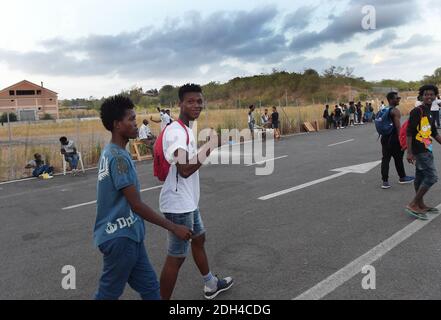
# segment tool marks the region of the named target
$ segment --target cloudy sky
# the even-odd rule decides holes
[[[72,1],[46,0],[15,0],[2,3],[0,55],[0,88],[5,87],[24,79],[39,83],[43,81],[47,87],[58,92],[62,98],[107,96],[136,85],[147,88],[159,88],[165,84],[179,85],[190,81],[204,84],[213,81],[226,81],[235,77],[269,72],[273,69],[302,72],[305,68],[314,68],[320,72],[332,65],[354,67],[356,76],[362,76],[369,80],[393,79],[418,80],[441,66],[441,0],[376,0],[318,1],[280,0],[276,1],[258,0],[232,0],[214,1],[192,0],[80,0]],[[363,8],[369,5],[376,9],[376,29],[367,30],[362,27],[362,22],[367,13]]]

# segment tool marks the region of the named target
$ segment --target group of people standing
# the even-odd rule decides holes
[[[266,108],[260,118],[260,127],[264,129],[274,129],[274,137],[277,139],[281,139],[280,122],[279,114],[276,107],[274,106],[270,115],[269,110]],[[254,137],[254,131],[256,127],[256,121],[254,115],[255,109],[255,105],[249,106],[248,119],[248,126],[251,132],[251,136]]]
[[[364,109],[360,101],[356,105],[353,101],[349,102],[349,106],[343,103],[334,106],[334,110],[331,111],[329,105],[326,105],[323,115],[326,125],[326,129],[331,129],[332,127],[336,129],[343,129],[350,126],[361,125],[367,122],[371,122],[375,118],[374,109],[371,103],[366,102]]]

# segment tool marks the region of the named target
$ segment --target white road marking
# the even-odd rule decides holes
[[[95,204],[96,204],[97,200],[93,201],[92,201],[84,203],[71,206],[63,208],[62,209],[63,211],[75,209],[81,207],[90,205]],[[162,185],[154,187],[153,187],[141,190],[140,192],[142,193],[145,192],[157,189],[162,188]]]
[[[14,180],[3,182],[0,183],[0,185],[13,184],[11,183],[23,182],[25,181],[36,180],[40,178],[32,177],[31,178],[27,178],[23,179]],[[87,171],[93,170],[99,168],[97,167],[91,167],[93,168],[88,168],[84,170]],[[58,174],[54,174],[54,176],[60,176],[64,174],[62,173],[56,173]],[[67,176],[70,172],[71,171],[67,171]]]
[[[281,159],[286,158],[289,156],[287,155],[279,157],[266,160],[258,162],[251,164],[245,165],[248,167],[256,165],[263,164],[268,162],[277,160]]]
[[[375,162],[366,163],[358,165],[351,166],[330,170],[337,173],[333,175],[313,181],[281,191],[261,197],[258,199],[265,201],[296,191],[330,180],[334,179],[349,173],[353,173],[364,174],[368,172],[377,166],[382,162],[380,161],[373,161]]]
[[[363,255],[347,265],[312,288],[293,299],[296,300],[318,300],[323,298],[330,293],[361,272],[363,267],[367,265],[371,265],[390,251],[431,222],[436,219],[439,215],[428,214],[429,220],[425,221],[421,220],[417,220],[396,233]],[[437,208],[441,210],[441,203]]]
[[[354,141],[355,141],[355,139],[351,139],[349,140],[348,140],[340,142],[333,144],[328,145],[328,147],[331,147],[347,143]]]
[[[346,172],[339,172],[339,173],[323,178],[306,183],[295,187],[284,190],[265,196],[259,198],[259,200],[263,200],[264,201],[272,199],[286,194],[306,188],[326,181],[331,180],[344,175],[348,173]]]

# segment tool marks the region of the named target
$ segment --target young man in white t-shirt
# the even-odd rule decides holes
[[[220,293],[231,288],[234,280],[230,277],[220,279],[212,274],[209,267],[207,255],[204,248],[206,231],[199,210],[200,187],[199,180],[199,169],[212,150],[220,145],[217,134],[212,130],[209,142],[202,146],[198,152],[197,143],[190,125],[199,117],[203,107],[203,98],[201,86],[188,84],[180,88],[179,92],[180,108],[181,109],[179,119],[167,127],[163,137],[163,148],[165,157],[171,165],[170,170],[162,189],[160,197],[160,209],[164,214],[166,218],[175,223],[186,226],[193,231],[192,241],[184,241],[169,233],[168,238],[168,255],[161,276],[161,298],[167,301],[171,298],[176,282],[179,271],[188,254],[190,246],[194,260],[204,280],[204,294],[207,299],[213,299]]]
[[[440,113],[441,101],[439,95],[433,102],[431,108],[431,113],[433,118],[434,118],[437,128],[440,128]]]
[[[160,120],[158,121],[153,119],[153,117],[150,117],[150,120],[156,123],[160,123],[161,131],[168,125],[171,123],[171,119],[170,115],[165,111],[167,110],[162,110],[158,107],[157,109],[160,114]]]

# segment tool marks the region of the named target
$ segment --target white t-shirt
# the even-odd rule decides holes
[[[171,119],[169,115],[166,113],[162,113],[161,111],[160,115],[161,121],[161,131],[169,124]]]
[[[419,107],[420,106],[424,104],[422,102],[417,100],[415,104],[415,107]]]
[[[441,100],[437,99],[435,99],[432,104],[431,109],[431,111],[439,111],[440,109],[439,104],[441,104]]]
[[[176,150],[181,149],[186,150],[191,160],[197,153],[197,144],[192,130],[188,126],[186,129],[189,135],[189,144],[187,147],[187,136],[182,126],[178,122],[174,122],[168,126],[163,137],[163,148],[165,157],[171,165],[169,173],[163,186],[160,196],[160,212],[167,213],[181,214],[195,211],[199,206],[200,193],[199,170],[186,179],[177,174],[177,168],[175,164],[174,154]]]
[[[144,139],[148,139],[151,135],[151,131],[148,125],[143,125],[145,124],[141,125],[141,126],[139,130],[139,139],[143,140]]]
[[[74,153],[74,149],[76,149],[76,147],[74,141],[70,140],[67,145],[62,145],[62,149],[64,149],[66,153]]]

